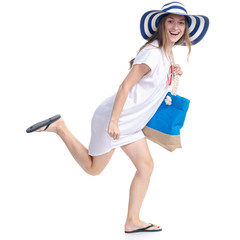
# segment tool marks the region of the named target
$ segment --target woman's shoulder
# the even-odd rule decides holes
[[[162,46],[160,49],[159,44],[157,40],[154,40],[154,41],[148,44],[141,50],[142,54],[153,55],[154,55],[159,58],[165,57],[164,56],[164,52]]]
[[[157,40],[150,43],[149,43],[139,52],[134,61],[134,64],[138,64],[143,63],[147,64],[152,70],[161,65],[160,63],[163,62],[165,62],[165,59],[163,53],[162,48],[159,48],[159,45]]]
[[[159,44],[158,40],[155,40],[149,44],[151,46],[157,48],[159,48]]]
[[[154,41],[146,45],[142,50],[155,50],[156,51],[157,49],[157,52],[161,51],[161,48],[159,48],[159,44],[157,40],[154,40]]]

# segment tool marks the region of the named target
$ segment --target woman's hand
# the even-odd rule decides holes
[[[176,64],[174,65],[173,66],[173,72],[176,76],[177,75],[181,76],[183,73],[181,68],[180,65]]]
[[[108,134],[115,140],[119,139],[120,135],[120,130],[119,132],[118,124],[112,121],[110,121],[108,128]]]

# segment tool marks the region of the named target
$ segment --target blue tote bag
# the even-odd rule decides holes
[[[177,75],[174,79],[174,84],[172,92],[167,94],[165,99],[160,106],[152,118],[143,129],[143,132],[148,139],[160,145],[166,149],[172,152],[177,148],[181,148],[180,131],[184,124],[185,119],[189,106],[190,101],[187,99],[176,94],[178,86],[179,77]]]

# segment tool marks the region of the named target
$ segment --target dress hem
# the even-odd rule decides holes
[[[104,151],[101,153],[96,153],[94,154],[95,153],[90,153],[90,151],[88,151],[88,154],[93,157],[95,156],[99,156],[109,153],[112,149],[116,149],[117,147],[121,147],[126,145],[137,141],[143,138],[146,138],[144,135],[142,136],[137,136],[136,138],[129,140],[131,141],[126,141],[126,142],[115,146],[111,146],[113,147],[109,149],[105,151]]]

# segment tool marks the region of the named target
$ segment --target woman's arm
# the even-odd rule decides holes
[[[145,64],[138,64],[133,66],[133,67],[120,86],[117,94],[115,100],[111,117],[108,129],[109,134],[112,138],[117,139],[120,137],[120,134],[118,126],[118,121],[123,108],[127,98],[130,88],[138,82],[144,75],[148,74],[151,70],[149,66]]]

